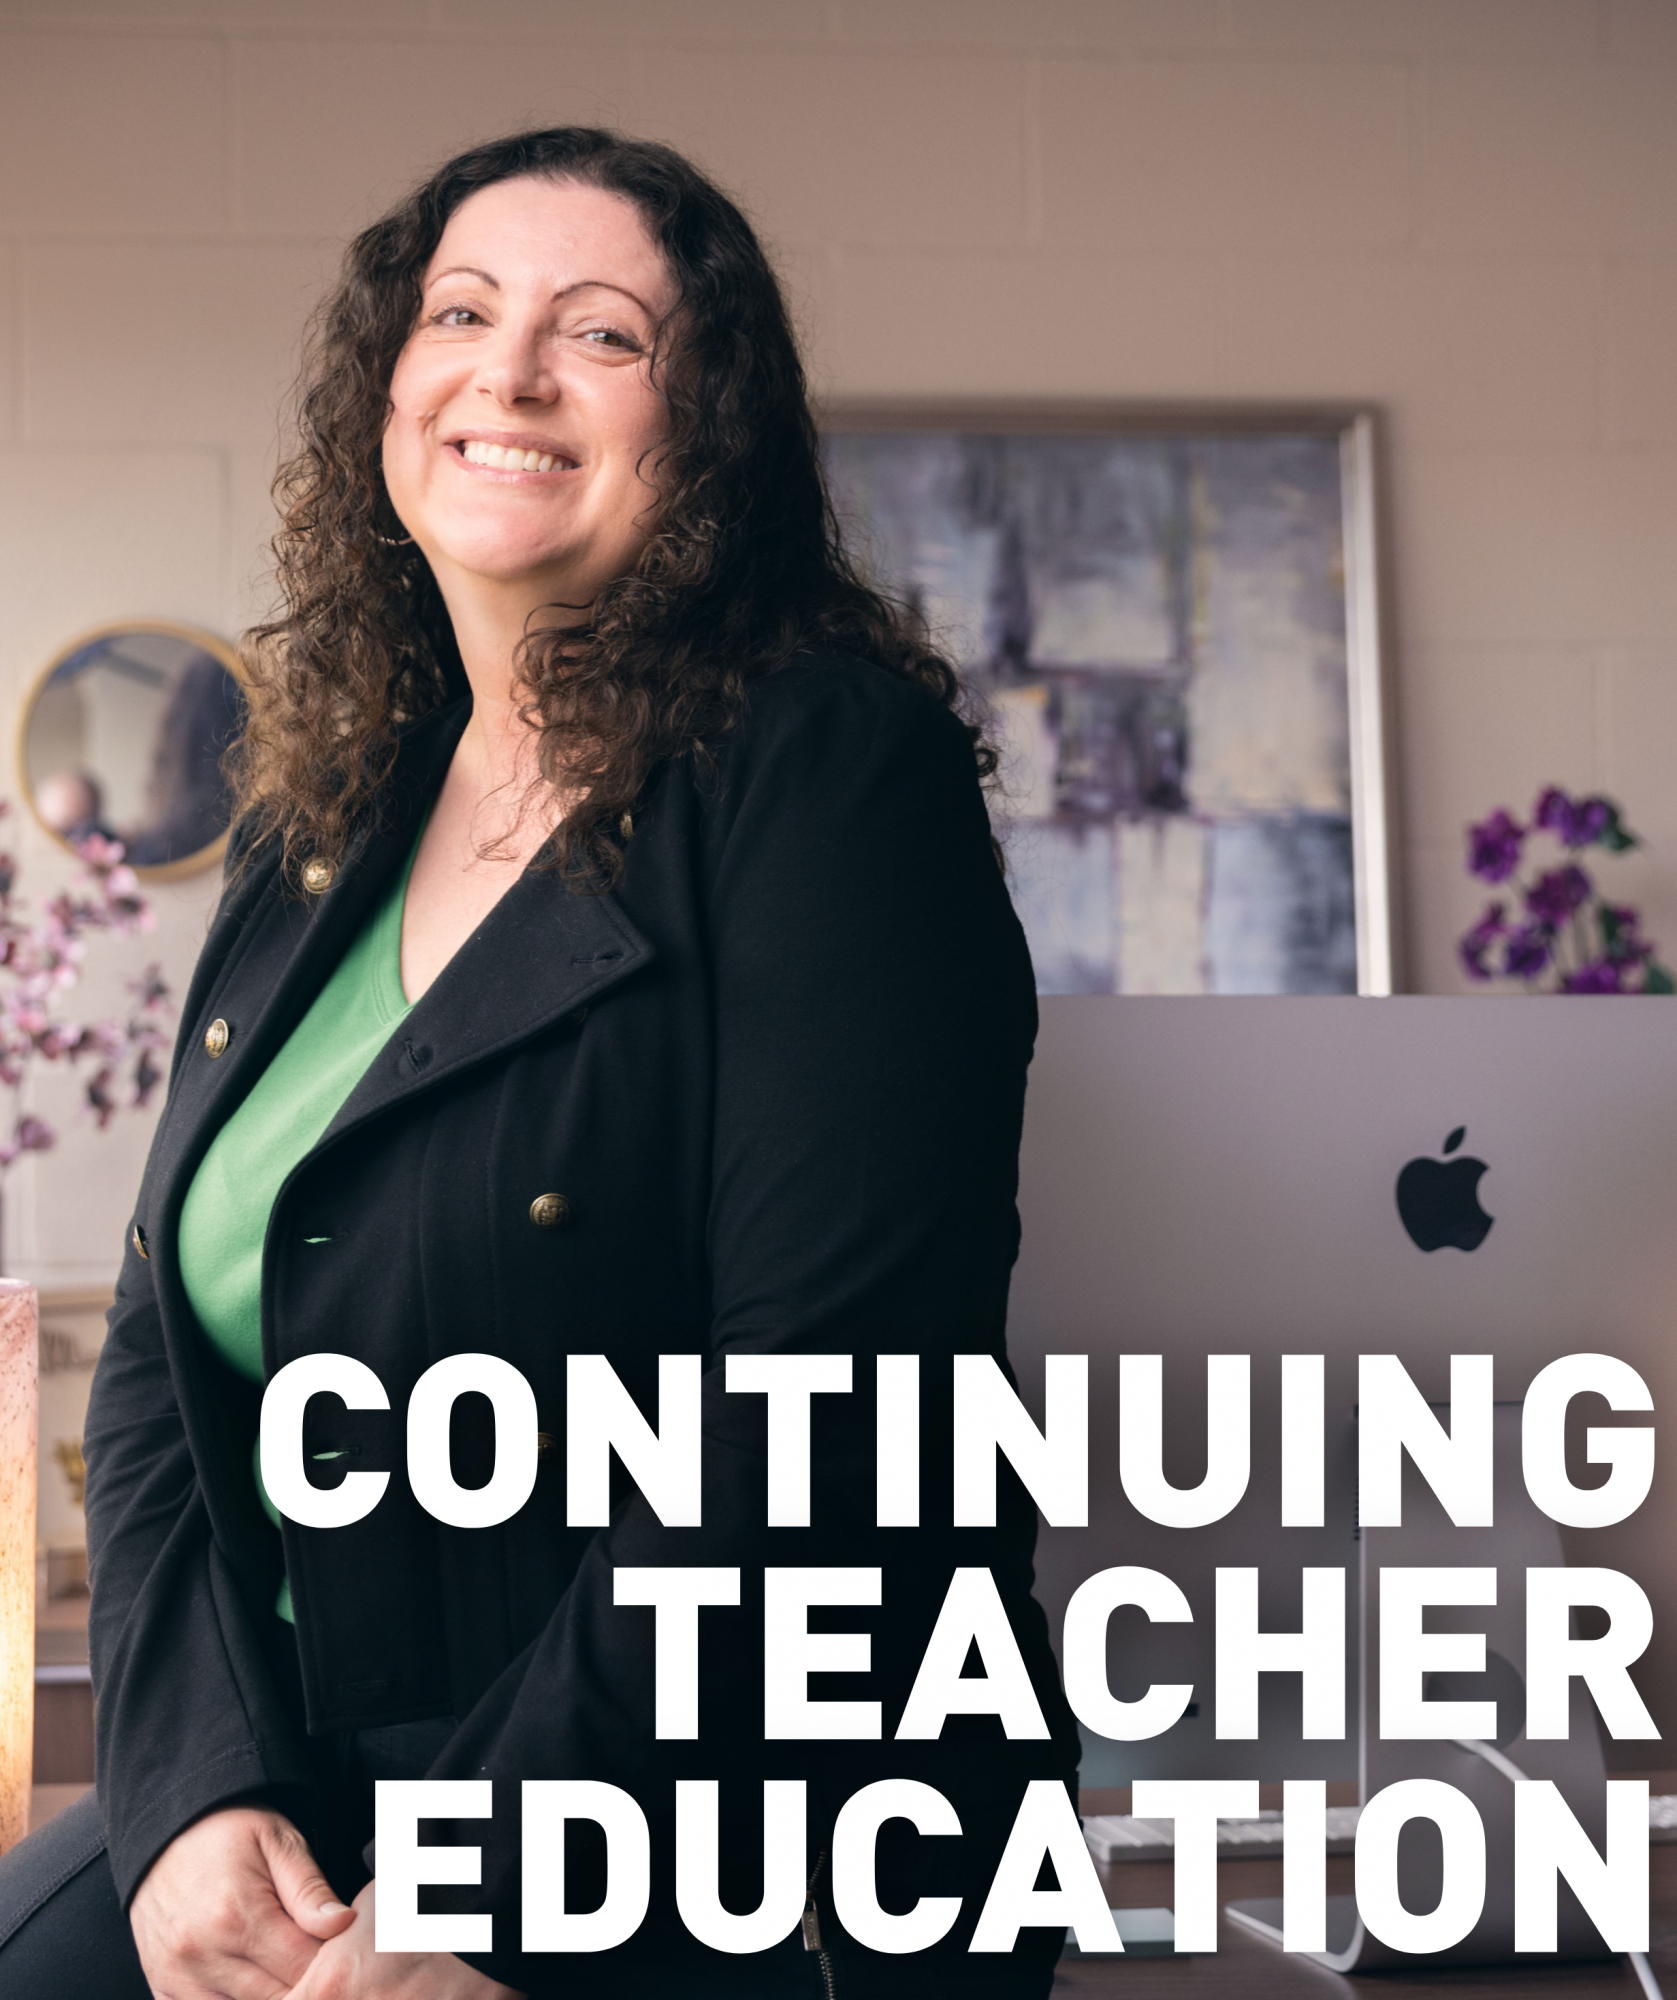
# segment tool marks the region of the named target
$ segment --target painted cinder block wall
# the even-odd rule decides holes
[[[1457,991],[1451,940],[1475,906],[1458,861],[1461,825],[1495,802],[1522,805],[1542,780],[1613,789],[1650,845],[1613,876],[1677,950],[1677,0],[412,0],[0,0],[0,694],[12,714],[43,659],[84,625],[146,612],[234,632],[257,612],[276,408],[303,314],[344,237],[428,161],[526,120],[606,119],[689,148],[739,194],[779,252],[825,393],[1164,398],[1369,398],[1385,408],[1401,728],[1403,890],[1412,987]],[[8,1262],[50,1284],[109,1276],[146,1135],[139,1121],[12,1175],[5,1192]],[[206,878],[160,890],[157,949],[182,983],[214,888]],[[56,865],[27,831],[24,858],[37,882]]]

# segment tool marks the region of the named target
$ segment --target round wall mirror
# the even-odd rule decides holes
[[[231,647],[207,632],[166,622],[137,620],[87,633],[64,649],[46,666],[23,709],[18,760],[27,801],[42,826],[68,847],[95,833],[122,840],[131,866],[152,877],[185,875],[215,863],[225,843],[232,808],[221,760],[243,726],[245,705],[239,663]]]

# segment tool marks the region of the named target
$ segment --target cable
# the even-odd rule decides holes
[[[1466,1739],[1451,1739],[1454,1746],[1478,1756],[1513,1782],[1527,1782],[1526,1774],[1490,1742]],[[1646,2000],[1663,2000],[1663,1994],[1645,1953],[1632,1951],[1625,1955],[1638,1981]]]
[[[1450,1738],[1453,1746],[1480,1757],[1512,1782],[1527,1782],[1527,1775],[1489,1741]]]
[[[1663,2000],[1663,1996],[1645,1953],[1631,1952],[1626,1956],[1647,2000]]]

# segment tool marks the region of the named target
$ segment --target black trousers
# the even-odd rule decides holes
[[[0,1858],[0,1991],[13,2000],[150,2000],[150,1989],[142,1973],[127,1918],[120,1907],[106,1857],[104,1830],[95,1794],[91,1792]]]
[[[106,1856],[104,1830],[95,1792],[91,1792],[0,1858],[0,1994],[7,2000],[149,2000],[150,1989],[142,1973],[127,1916],[120,1907]],[[448,1719],[359,1732],[335,1746],[346,1817],[364,1821],[336,1856],[317,1855],[341,1895],[352,1896],[366,1879],[365,1867],[357,1869],[356,1848],[371,1826],[365,1817],[372,1780],[420,1776],[458,1725]]]

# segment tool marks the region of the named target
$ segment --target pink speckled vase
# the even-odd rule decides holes
[[[28,1831],[31,1793],[35,1630],[35,1565],[38,1393],[37,1296],[32,1284],[0,1279],[0,1852],[21,1840]]]

